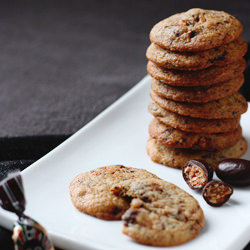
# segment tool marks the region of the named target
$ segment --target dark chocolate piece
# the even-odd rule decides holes
[[[54,250],[52,243],[47,234],[46,230],[39,224],[34,220],[24,214],[26,202],[24,192],[23,184],[21,176],[19,172],[14,172],[6,176],[8,177],[0,182],[0,206],[7,211],[17,213],[18,218],[13,227],[13,233],[12,238],[16,249],[24,250],[33,249]]]
[[[0,183],[0,204],[2,208],[8,211],[16,213],[18,215],[22,214],[24,212],[25,208],[26,201],[25,200],[23,186],[21,175],[17,174],[13,172],[13,173],[9,174],[9,177],[5,180],[1,182]]]
[[[231,185],[227,183],[220,181],[215,180],[207,183],[203,189],[202,196],[203,194],[203,197],[208,204],[212,206],[217,207],[221,206],[229,199],[233,192],[233,189]]]
[[[128,225],[132,224],[135,224],[136,222],[136,216],[138,215],[138,211],[137,210],[129,209],[128,209],[122,217],[122,219],[127,227]]]
[[[191,189],[197,190],[201,190],[207,183],[207,182],[211,180],[213,175],[213,170],[211,166],[204,161],[203,161],[192,160],[188,161],[182,169],[183,179],[184,177],[184,179]]]
[[[234,186],[246,186],[250,185],[250,162],[249,160],[241,159],[225,159],[218,164],[215,171],[216,171],[216,175],[222,180]]]

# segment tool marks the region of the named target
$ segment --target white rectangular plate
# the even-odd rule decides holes
[[[27,200],[27,207],[26,214],[40,222],[49,232],[55,245],[67,250],[92,249],[103,249],[107,250],[130,249],[136,250],[145,249],[162,249],[138,244],[121,233],[122,221],[104,221],[79,212],[72,205],[69,194],[69,184],[76,175],[106,165],[121,164],[138,168],[143,168],[154,173],[164,179],[177,185],[195,197],[199,202],[205,214],[206,224],[201,233],[197,238],[183,245],[174,247],[177,250],[185,250],[189,249],[196,250],[205,249],[222,250],[240,250],[250,241],[250,188],[236,188],[234,193],[229,202],[219,208],[210,207],[203,199],[200,192],[192,191],[183,180],[180,170],[166,167],[152,162],[146,154],[145,147],[148,136],[148,126],[152,117],[146,109],[149,101],[150,79],[148,75],[126,94],[70,138],[44,157],[22,172]],[[0,224],[5,227],[11,229],[16,216],[0,209]],[[250,111],[242,116],[242,125],[245,138],[250,142]],[[244,157],[250,160],[250,149]]]

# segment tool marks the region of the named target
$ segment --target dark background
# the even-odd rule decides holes
[[[69,1],[62,0],[54,1],[42,1],[0,1],[0,162],[0,177],[13,168],[24,168],[50,150],[80,128],[139,81],[146,73],[146,64],[145,51],[150,42],[148,38],[149,31],[155,23],[177,12],[182,12],[194,7],[210,9],[223,10],[237,17],[244,25],[243,38],[250,43],[250,0],[226,1],[183,1],[177,0],[171,1],[161,0],[113,1],[109,0]],[[0,228],[0,250],[12,250],[11,232]],[[250,73],[249,64],[246,73],[246,82],[241,92],[250,101],[249,83]]]

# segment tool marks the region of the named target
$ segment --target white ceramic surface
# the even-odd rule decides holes
[[[147,111],[147,105],[149,101],[150,79],[148,75],[126,94],[70,138],[44,157],[22,172],[27,199],[28,203],[26,213],[44,225],[51,235],[55,245],[64,249],[71,250],[89,249],[122,250],[163,249],[138,244],[121,233],[122,221],[104,221],[81,213],[75,209],[71,202],[68,189],[70,181],[78,174],[102,166],[114,164],[121,164],[149,170],[164,179],[177,185],[195,197],[199,202],[205,214],[206,224],[201,233],[197,238],[185,244],[172,248],[178,250],[240,250],[250,241],[250,188],[236,188],[234,193],[229,202],[219,208],[213,208],[206,204],[200,193],[190,190],[182,178],[180,170],[169,168],[152,162],[144,151],[148,135],[148,125],[152,117]],[[0,209],[0,224],[5,227],[11,229],[16,216]],[[250,111],[242,116],[242,124],[244,135],[250,144]],[[250,149],[244,157],[250,160]]]

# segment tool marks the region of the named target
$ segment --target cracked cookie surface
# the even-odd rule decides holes
[[[242,24],[234,17],[226,12],[213,10],[207,10],[196,8],[184,12],[173,15],[157,23],[152,29],[150,33],[150,40],[161,47],[166,48],[172,51],[200,51],[220,46],[229,43],[239,37],[243,29]]]
[[[175,185],[162,180],[151,178],[143,179],[129,180],[125,181],[113,186],[111,189],[118,197],[130,197],[132,200],[129,208],[121,218],[124,222],[123,233],[140,243],[155,246],[173,246],[181,244],[195,238],[199,233],[204,224],[204,217],[203,212],[198,203],[193,197]]]

